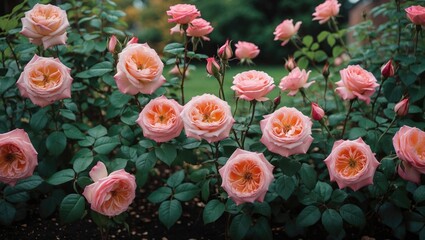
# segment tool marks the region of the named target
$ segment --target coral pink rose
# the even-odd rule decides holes
[[[155,50],[151,48],[146,44],[131,43],[126,46],[121,53],[118,54],[117,73],[114,78],[120,91],[125,94],[135,95],[139,92],[145,94],[151,94],[166,81],[162,74],[164,65]]]
[[[37,160],[37,153],[32,144],[27,134],[24,130],[20,129],[16,129],[6,133],[0,134],[0,182],[2,182],[14,186],[18,180],[24,179],[33,175],[33,172],[38,163]]]
[[[58,7],[50,4],[46,5],[42,4],[36,4],[33,8],[25,13],[25,17],[21,19],[23,26],[21,34],[29,38],[30,42],[39,45],[43,45],[44,49],[57,45],[65,44],[67,39],[67,34],[66,29],[69,25],[66,12]]]
[[[70,74],[71,69],[62,64],[58,58],[47,58],[34,55],[30,62],[26,65],[17,82],[18,87],[22,96],[30,99],[35,104],[42,107],[49,105],[58,100],[71,97],[71,85],[73,80]]]
[[[252,59],[256,57],[257,57],[260,52],[258,46],[253,43],[244,41],[237,41],[239,42],[235,44],[236,49],[235,52],[236,57],[242,61],[242,62],[251,60]]]
[[[205,36],[212,32],[214,28],[209,24],[211,23],[201,18],[196,18],[198,19],[195,19],[190,23],[188,28],[187,31],[187,35],[189,36],[202,38],[203,40],[207,41],[211,40]]]
[[[379,85],[376,79],[373,74],[365,70],[358,65],[351,65],[346,68],[341,70],[340,69],[341,80],[336,83],[338,87],[334,90],[339,94],[342,99],[347,100],[358,98],[368,104],[370,103],[370,97],[374,94],[375,90]]]
[[[301,112],[294,108],[282,107],[271,114],[265,115],[263,120],[260,121],[261,130],[263,135],[260,141],[266,146],[269,151],[279,154],[285,157],[295,154],[306,153],[310,146],[313,140],[311,133],[312,122],[309,117],[305,116]]]
[[[348,187],[356,191],[362,187],[368,185],[373,184],[373,179],[376,169],[380,164],[369,146],[360,138],[353,140],[339,140],[334,143],[331,153],[324,161],[328,169],[331,181],[336,181],[340,189]]]
[[[229,158],[224,166],[219,170],[222,180],[222,187],[227,192],[229,197],[238,205],[247,202],[252,202],[256,201],[263,202],[265,196],[272,181],[274,180],[273,171],[274,166],[269,163],[262,153],[251,152],[240,149],[237,149]]]
[[[91,209],[101,214],[111,217],[118,215],[126,211],[134,199],[135,197],[136,186],[135,177],[122,169],[115,171],[108,175],[106,167],[102,162],[98,161],[98,162],[89,173],[90,177],[95,182],[85,187],[83,194],[87,200],[91,205]]]
[[[326,0],[324,3],[320,4],[315,8],[315,12],[312,15],[314,16],[313,20],[318,20],[320,25],[321,24],[326,23],[329,19],[338,15],[340,8],[341,4],[336,0]]]
[[[167,15],[171,17],[168,21],[169,22],[173,22],[179,24],[187,24],[191,22],[196,18],[201,16],[200,12],[198,10],[194,5],[188,4],[177,4],[175,5],[170,7],[170,10],[166,11]]]
[[[401,161],[400,165],[397,168],[398,175],[405,180],[410,181],[417,184],[420,184],[421,180],[421,173],[419,172],[407,162],[405,161]],[[401,166],[402,164],[403,166],[403,167]]]
[[[205,94],[193,97],[184,107],[180,115],[184,124],[184,128],[187,136],[200,140],[200,139],[204,139],[209,142],[216,142],[228,137],[234,122],[230,108],[228,103],[213,95],[209,94]]]
[[[274,33],[273,33],[275,36],[274,41],[278,40],[283,41],[280,46],[283,46],[287,44],[292,37],[296,35],[302,23],[303,22],[299,21],[294,25],[292,19],[288,19],[286,20],[285,20],[276,27]]]
[[[309,75],[311,71],[306,72],[305,69],[301,70],[297,67],[296,67],[286,76],[282,78],[280,84],[279,83],[279,88],[283,91],[290,90],[288,94],[286,95],[291,96],[293,96],[298,92],[300,88],[307,88],[316,81],[312,81],[307,83]]]
[[[398,158],[408,163],[414,168],[421,173],[425,173],[425,132],[415,127],[402,126],[393,138],[393,145],[397,154]]]
[[[183,123],[180,117],[180,112],[182,111],[183,107],[173,99],[168,99],[164,96],[162,96],[152,100],[144,107],[136,121],[143,130],[143,135],[147,138],[151,139],[157,142],[166,142],[178,136],[181,132],[183,128]]]
[[[237,74],[233,79],[233,86],[230,88],[235,91],[237,97],[249,101],[255,100],[260,101],[264,101],[269,99],[265,97],[270,91],[272,91],[275,87],[273,78],[266,73],[261,71],[251,70],[247,71]]]
[[[405,9],[407,16],[411,22],[417,25],[425,25],[425,7],[418,5],[416,6],[411,6]]]

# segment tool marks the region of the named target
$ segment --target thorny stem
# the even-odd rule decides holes
[[[355,100],[350,100],[350,103],[349,108],[346,115],[344,122],[343,128],[341,136],[342,139],[343,137],[345,132],[348,119],[350,112],[351,112],[354,101]]]
[[[346,52],[350,57],[351,59],[351,55],[349,51],[348,52],[348,48],[339,33],[340,32],[337,22],[334,17],[331,18],[331,22],[332,24],[334,29],[338,36],[338,39],[341,45],[345,50]]]
[[[327,102],[326,97],[328,85],[328,77],[323,77],[325,78],[325,82],[324,95],[324,106],[325,112],[327,107]]]
[[[182,75],[181,84],[180,89],[181,87],[181,102],[183,106],[185,104],[184,87],[184,83],[186,75],[186,71],[188,67],[188,63],[186,59],[187,59],[188,47],[188,42],[186,33],[186,29],[184,35],[184,51],[183,66],[183,70],[181,74]]]
[[[375,117],[374,114],[374,108],[378,98],[381,92],[383,83],[385,79],[382,75],[381,77],[381,80],[379,88],[376,96],[372,104],[372,119],[376,119],[375,118],[378,113],[376,113]]]
[[[375,150],[376,152],[376,147],[377,149],[379,143],[383,136],[387,133],[394,123],[397,117],[396,113],[392,120],[390,124],[387,128],[380,136],[376,142],[375,146]]]
[[[18,61],[17,55],[16,54],[13,49],[13,48],[8,38],[6,36],[6,42],[10,49],[16,63],[19,71],[21,71],[21,67]]]

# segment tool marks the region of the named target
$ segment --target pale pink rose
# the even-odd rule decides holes
[[[44,49],[57,45],[65,44],[67,39],[67,34],[66,29],[69,25],[66,12],[58,7],[50,4],[46,5],[37,3],[33,8],[25,13],[25,17],[21,19],[23,27],[20,33],[25,36],[29,38],[30,42],[39,45],[43,45]]]
[[[202,38],[205,41],[209,41],[210,39],[205,35],[207,35],[212,32],[214,28],[209,24],[211,23],[201,18],[198,18],[191,21],[187,30],[187,35],[189,36]]]
[[[374,94],[376,87],[380,87],[376,79],[373,74],[365,70],[358,65],[351,65],[346,68],[341,70],[340,69],[341,80],[335,83],[337,86],[336,91],[342,99],[347,100],[351,100],[357,98],[369,104],[370,102],[370,97]]]
[[[180,117],[180,112],[182,111],[183,107],[173,99],[168,99],[164,96],[156,98],[152,100],[144,107],[136,121],[143,130],[143,135],[147,138],[151,139],[157,142],[166,142],[180,135],[183,128],[183,123]]]
[[[425,25],[425,7],[418,5],[414,6],[411,6],[405,9],[408,19],[413,23],[417,25]]]
[[[294,25],[292,19],[288,19],[286,20],[285,20],[276,27],[274,33],[273,33],[275,36],[274,41],[278,40],[283,41],[280,46],[283,46],[287,44],[292,37],[296,35],[302,23],[303,22],[299,21]]]
[[[191,22],[196,18],[201,16],[200,12],[198,10],[194,5],[188,4],[177,4],[170,7],[170,10],[166,11],[167,15],[171,17],[168,21],[169,22],[173,22],[179,24],[187,24]]]
[[[221,185],[231,199],[238,205],[247,202],[253,203],[254,201],[263,202],[265,196],[271,183],[274,180],[273,171],[274,166],[268,162],[263,153],[251,152],[237,148],[236,151],[232,154],[223,167],[219,170],[222,180],[222,185]]]
[[[214,76],[219,73],[220,69],[220,67],[218,63],[217,62],[214,57],[210,57],[206,59],[208,60],[207,61],[206,70],[209,75]]]
[[[217,52],[218,56],[219,57],[226,60],[231,58],[233,55],[233,53],[230,42],[232,41],[226,40],[225,44],[220,47]]]
[[[266,73],[261,71],[251,70],[240,73],[233,77],[233,86],[230,88],[235,91],[237,97],[249,101],[255,100],[258,101],[265,101],[269,99],[266,96],[269,92],[273,90],[275,86],[273,78]]]
[[[323,118],[325,114],[324,111],[317,103],[311,102],[311,113],[312,117],[314,120],[319,121]]]
[[[338,15],[340,8],[341,4],[336,0],[326,0],[324,3],[320,4],[315,8],[315,12],[312,15],[314,16],[313,20],[319,20],[319,24],[321,24],[326,23],[329,19]]]
[[[403,179],[409,181],[414,182],[412,183],[420,184],[421,180],[421,173],[418,171],[407,162],[405,161],[401,161],[400,165],[397,168],[398,175]],[[402,164],[403,166],[403,167],[401,166]]]
[[[373,178],[376,170],[380,163],[377,160],[369,145],[368,145],[360,138],[353,140],[339,140],[334,143],[331,153],[324,161],[328,169],[331,181],[336,181],[340,189],[347,187],[349,187],[355,191],[367,185],[373,184]]]
[[[14,186],[18,180],[24,179],[29,177],[33,175],[33,172],[38,163],[37,160],[37,153],[32,144],[27,134],[24,130],[20,129],[16,129],[6,133],[0,134],[0,182],[2,182]]]
[[[118,54],[117,72],[114,78],[120,91],[125,94],[135,95],[139,92],[145,94],[152,94],[154,91],[165,83],[165,79],[162,75],[164,65],[155,50],[151,48],[146,43],[142,44],[134,43],[126,46],[121,53]]]
[[[244,41],[237,41],[239,42],[235,44],[236,49],[235,52],[236,57],[242,61],[250,60],[255,58],[256,57],[257,57],[260,52],[258,46],[253,43]]]
[[[92,210],[109,217],[116,216],[126,211],[134,199],[135,197],[136,186],[135,177],[122,169],[115,171],[108,175],[107,174],[106,166],[99,160],[89,173],[90,177],[95,182],[85,187],[83,194],[91,206]]]
[[[118,42],[118,41],[115,35],[112,35],[109,40],[108,45],[108,51],[111,53],[115,53],[115,49]]]
[[[316,81],[307,82],[311,71],[306,72],[304,69],[300,71],[299,67],[296,67],[286,76],[282,78],[280,84],[279,83],[279,88],[283,91],[289,90],[288,96],[294,96],[298,92],[300,88],[304,88],[305,89],[315,82]]]
[[[184,127],[187,137],[195,138],[199,140],[204,139],[209,142],[216,142],[228,137],[234,122],[230,107],[227,102],[211,94],[204,94],[202,95],[193,97],[184,107],[180,115],[184,124]]]
[[[170,29],[170,35],[172,35],[176,33],[179,33],[181,36],[184,32],[184,31],[181,26],[181,24],[176,24],[175,26]]]
[[[399,159],[407,162],[414,168],[421,173],[425,173],[425,132],[415,127],[402,126],[392,139],[394,148]]]
[[[313,140],[311,133],[312,122],[310,118],[302,114],[301,112],[294,108],[282,107],[271,114],[265,115],[263,120],[260,121],[260,127],[262,132],[262,136],[260,140],[267,148],[270,151],[281,155],[287,157],[295,154],[306,153],[310,146]]]
[[[41,57],[34,55],[30,62],[26,65],[16,84],[19,89],[22,96],[30,99],[35,104],[42,107],[49,105],[58,100],[71,97],[71,85],[73,80],[70,74],[71,69],[62,64],[58,58],[51,58]]]
[[[409,99],[407,98],[405,98],[395,105],[394,110],[397,116],[404,116],[408,114],[409,106]]]
[[[168,73],[171,75],[177,76],[181,76],[181,71],[183,71],[183,67],[180,67],[180,71],[179,68],[177,65],[173,65],[175,66],[171,69],[170,70]],[[185,75],[187,78],[190,74],[190,68],[187,68],[186,71]]]

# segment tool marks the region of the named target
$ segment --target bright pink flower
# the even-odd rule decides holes
[[[417,184],[420,184],[421,180],[421,173],[418,171],[407,162],[405,161],[401,161],[400,165],[397,168],[398,175],[405,180],[410,181]],[[401,166],[402,164],[403,166],[403,167]]]
[[[207,35],[212,32],[214,28],[212,26],[211,28],[210,22],[207,21],[201,18],[196,18],[198,19],[195,19],[190,23],[188,28],[187,31],[187,35],[189,36],[202,38],[203,40],[207,41],[211,40],[205,35]]]
[[[326,0],[324,3],[320,4],[315,8],[315,12],[312,15],[314,16],[313,20],[319,20],[319,24],[322,24],[326,22],[331,18],[337,16],[339,12],[341,4],[336,0]]]
[[[219,73],[220,68],[219,64],[217,62],[214,57],[210,57],[206,59],[208,60],[207,61],[206,70],[209,75],[214,76]]]
[[[415,127],[402,126],[393,138],[393,145],[395,149],[397,155],[400,160],[405,161],[418,171],[421,173],[425,173],[425,132]]]
[[[258,46],[253,43],[249,42],[242,41],[238,41],[237,45],[236,43],[235,46],[236,48],[235,53],[236,57],[243,62],[244,61],[250,60],[256,57],[257,57],[260,52]]]
[[[225,44],[221,46],[218,50],[218,56],[222,59],[229,59],[233,56],[233,52],[231,47],[230,42],[229,40],[226,40]]]
[[[425,7],[417,5],[418,6],[411,6],[405,9],[407,16],[411,22],[417,25],[425,25]]]
[[[273,90],[275,86],[273,78],[266,73],[261,71],[251,70],[240,73],[233,77],[233,86],[230,88],[235,91],[237,97],[249,101],[255,100],[260,101],[265,101],[269,99],[266,96],[269,92]]]
[[[273,33],[275,36],[274,41],[278,40],[283,41],[281,45],[282,46],[286,45],[292,37],[296,35],[302,23],[303,22],[299,21],[294,25],[292,19],[288,19],[286,20],[285,20],[276,27],[274,33]]]
[[[314,120],[319,121],[323,118],[325,114],[324,111],[317,103],[311,102],[311,113],[312,117]]]
[[[381,75],[385,78],[386,78],[394,76],[395,72],[394,67],[392,63],[392,59],[391,58],[388,62],[381,67]]]
[[[407,115],[409,107],[409,99],[407,98],[405,98],[395,105],[394,109],[395,113],[399,116],[403,116]]]
[[[304,88],[305,89],[315,82],[316,81],[307,82],[308,80],[309,75],[311,71],[306,72],[305,69],[301,70],[297,67],[296,67],[286,76],[282,78],[280,84],[279,83],[279,88],[283,91],[290,90],[288,94],[289,96],[293,96],[298,92],[300,88]]]
[[[201,16],[200,12],[198,10],[194,5],[188,4],[177,4],[175,5],[170,7],[170,10],[166,11],[167,15],[171,17],[168,21],[169,22],[173,22],[179,24],[187,24],[191,22],[196,18]]]

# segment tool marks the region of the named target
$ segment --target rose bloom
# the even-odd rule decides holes
[[[115,171],[108,175],[106,167],[101,161],[98,161],[96,165],[91,170],[89,174],[94,182],[91,184],[85,187],[83,194],[91,206],[91,209],[101,214],[111,217],[118,215],[126,211],[134,199],[135,197],[136,184],[134,176],[126,172],[122,169]]]
[[[33,8],[25,13],[25,17],[21,19],[23,27],[20,33],[25,36],[29,38],[30,42],[37,45],[43,45],[44,49],[57,45],[65,44],[67,39],[67,34],[66,29],[69,25],[66,12],[58,7],[50,4],[46,5],[42,4],[36,4]]]
[[[421,173],[419,172],[407,162],[405,161],[401,161],[400,165],[397,168],[398,175],[405,180],[410,181],[417,184],[420,184],[421,180]],[[402,164],[403,166],[403,167],[401,166]]]
[[[180,67],[180,69],[179,71],[179,67],[176,65],[175,64],[173,68],[169,70],[168,74],[180,77],[181,75],[180,71],[184,71],[183,70],[183,66]],[[190,74],[190,68],[187,68],[186,71],[185,75],[187,78]]]
[[[278,40],[283,41],[280,46],[282,46],[286,45],[293,36],[296,35],[302,23],[303,22],[299,21],[294,25],[292,19],[288,19],[286,20],[285,20],[276,27],[274,33],[273,33],[275,36],[274,41]]]
[[[271,114],[265,115],[263,120],[260,121],[260,127],[263,135],[260,141],[266,146],[268,150],[286,157],[293,155],[293,154],[306,153],[310,146],[313,140],[311,133],[312,122],[309,117],[305,116],[301,112],[294,108],[282,107]]]
[[[321,24],[326,23],[329,19],[338,15],[340,8],[341,4],[336,0],[326,0],[324,3],[320,4],[315,8],[315,12],[312,15],[314,16],[313,20],[319,20],[319,24]]]
[[[143,130],[143,135],[147,138],[151,139],[157,142],[166,142],[178,136],[181,132],[183,128],[183,123],[180,117],[180,112],[182,111],[183,107],[173,99],[168,99],[164,96],[162,96],[152,100],[144,107],[136,121]]]
[[[18,180],[24,179],[33,175],[33,172],[38,163],[37,160],[37,153],[32,144],[27,134],[24,130],[20,129],[16,129],[6,133],[0,134],[0,182],[2,182],[14,186]]]
[[[418,6],[411,6],[405,9],[408,19],[413,23],[417,25],[425,25],[425,7],[417,5]]]
[[[252,202],[256,201],[263,202],[265,196],[272,181],[274,180],[273,171],[274,166],[269,163],[262,153],[251,152],[241,149],[237,149],[229,158],[224,166],[219,170],[222,180],[222,186],[232,200],[238,205],[247,202]]]
[[[328,169],[331,181],[336,181],[340,189],[348,187],[356,191],[362,187],[368,185],[373,184],[373,178],[376,168],[380,165],[370,147],[360,138],[353,140],[339,140],[334,143],[331,153],[324,161]]]
[[[208,41],[210,40],[206,35],[212,32],[214,28],[209,24],[211,23],[201,18],[196,18],[198,19],[195,19],[190,23],[188,28],[187,31],[187,35],[189,36],[202,38],[203,40]]]
[[[370,97],[374,94],[376,87],[378,87],[377,81],[373,74],[365,70],[358,65],[351,65],[346,68],[341,70],[340,69],[341,80],[336,83],[337,87],[335,91],[339,94],[342,99],[347,100],[358,98],[368,104],[370,103]]]
[[[209,94],[205,94],[193,97],[184,107],[180,115],[184,124],[184,127],[187,137],[191,137],[199,140],[204,139],[209,142],[216,142],[228,137],[234,122],[230,108],[228,103],[213,95]]]
[[[70,74],[71,69],[62,64],[58,58],[51,58],[41,57],[34,55],[30,62],[26,65],[17,82],[17,86],[19,89],[22,96],[30,99],[35,104],[41,107],[49,105],[58,100],[71,97],[71,85],[73,80]]]
[[[201,16],[200,12],[198,10],[194,5],[188,4],[177,4],[175,5],[170,7],[170,10],[166,11],[167,15],[171,17],[168,21],[169,22],[173,22],[179,24],[187,24],[191,22],[196,18]]]
[[[257,57],[260,52],[258,46],[253,43],[244,41],[237,41],[239,42],[235,44],[236,49],[235,52],[236,57],[242,61],[250,60],[256,57]]]
[[[286,95],[290,96],[294,96],[298,92],[300,88],[304,88],[305,89],[315,82],[316,81],[312,81],[307,83],[308,78],[311,71],[306,72],[304,69],[300,71],[299,67],[295,67],[288,75],[288,76],[283,77],[280,82],[279,87],[282,91],[290,90],[288,94]]]
[[[421,173],[425,173],[425,132],[415,127],[402,126],[392,139],[394,148],[399,159],[405,161],[418,171]]]
[[[120,91],[125,94],[135,95],[139,92],[145,94],[151,94],[166,81],[162,74],[164,65],[155,50],[149,47],[146,43],[144,44],[133,43],[126,46],[121,53],[118,54],[117,73],[114,78]]]
[[[275,87],[273,78],[266,73],[261,71],[251,70],[247,71],[237,74],[233,79],[233,86],[230,88],[235,91],[237,97],[249,101],[255,100],[260,101],[265,101],[269,99],[265,97],[270,91],[272,91]]]

